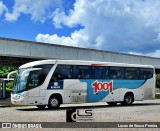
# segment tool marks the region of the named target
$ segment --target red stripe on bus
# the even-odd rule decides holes
[[[91,66],[104,66],[104,64],[91,64]]]

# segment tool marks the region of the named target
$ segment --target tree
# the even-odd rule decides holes
[[[12,66],[2,66],[4,67],[0,67],[0,78],[7,78],[7,75],[11,72],[17,70],[17,68]],[[11,82],[7,82],[6,85],[6,97],[9,98],[10,96],[11,91],[13,86],[13,81],[9,81]],[[16,76],[16,74],[11,75],[12,78],[15,78]]]
[[[8,74],[12,71],[18,70],[16,69],[18,68],[11,66],[2,66],[4,67],[0,67],[0,78],[6,78]],[[14,74],[10,77],[14,78],[15,76],[15,74]]]

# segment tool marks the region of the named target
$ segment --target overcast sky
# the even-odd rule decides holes
[[[13,38],[18,39],[35,41],[58,44],[80,47],[90,48],[103,50],[110,51],[126,53],[160,57],[160,0],[0,0],[0,37]]]

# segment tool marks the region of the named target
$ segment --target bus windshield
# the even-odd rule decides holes
[[[14,82],[13,89],[12,88],[12,93],[16,93],[21,92],[25,90],[28,90],[39,86],[42,85],[46,77],[50,70],[53,66],[52,64],[48,64],[44,65],[41,65],[28,68],[19,69],[18,72],[18,74]]]
[[[23,74],[25,77],[22,78],[22,71],[23,72],[29,68],[25,68],[23,69],[19,69],[18,72],[17,76],[14,82],[13,89],[12,87],[12,92],[18,92],[22,91],[26,88],[27,82],[29,75],[30,71],[25,72],[25,74]]]

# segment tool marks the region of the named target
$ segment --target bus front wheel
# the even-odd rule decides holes
[[[129,93],[127,93],[124,98],[124,100],[122,104],[123,105],[131,105],[133,103],[134,99],[133,94]]]
[[[48,103],[48,108],[53,109],[59,108],[59,107],[61,103],[61,98],[58,96],[51,96]]]

